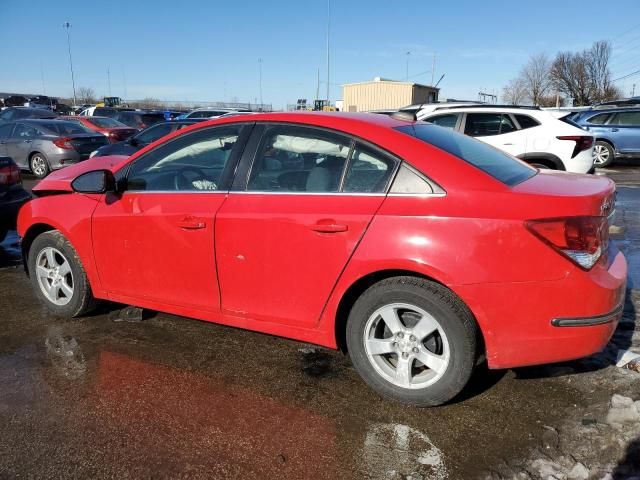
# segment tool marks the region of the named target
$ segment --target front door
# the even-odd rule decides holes
[[[223,312],[252,319],[299,326],[311,326],[317,322],[331,291],[384,198],[386,187],[396,165],[396,161],[343,135],[312,128],[288,125],[267,126],[256,149],[252,168],[242,191],[232,191],[216,217],[216,251],[221,290]],[[243,160],[247,161],[249,151]]]
[[[126,177],[126,189],[121,196],[108,194],[95,210],[92,221],[94,253],[101,284],[104,289],[118,296],[126,296],[133,305],[137,299],[217,311],[220,303],[214,251],[214,219],[227,194],[228,186],[248,126],[232,125],[199,130],[173,139],[134,160]]]

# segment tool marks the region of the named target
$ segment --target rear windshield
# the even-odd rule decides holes
[[[112,118],[106,117],[88,117],[88,121],[94,125],[100,128],[109,128],[126,127],[128,126]]]
[[[415,124],[395,128],[400,131],[417,138],[462,159],[509,186],[515,185],[535,175],[537,170],[514,159],[508,155],[480,141],[445,128],[426,124]]]
[[[93,134],[94,132],[88,129],[79,123],[72,121],[53,121],[49,122],[44,122],[38,123],[38,127],[47,131],[47,132],[54,133],[59,135],[63,135],[84,134],[89,133]]]

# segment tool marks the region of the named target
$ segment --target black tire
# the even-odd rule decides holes
[[[600,140],[595,142],[594,149],[594,166],[597,168],[605,168],[612,165],[615,160],[615,153],[614,149],[610,143]],[[600,149],[602,153],[596,152]]]
[[[93,296],[89,282],[77,252],[65,237],[58,231],[54,230],[43,233],[34,239],[29,250],[28,261],[28,267],[30,278],[35,295],[52,313],[64,317],[77,317],[94,309],[98,303]],[[67,303],[63,305],[58,305],[54,303],[45,295],[36,271],[36,263],[41,252],[48,248],[54,248],[60,253],[62,258],[69,263],[73,287],[73,293],[69,298]]]
[[[32,174],[38,178],[41,179],[45,177],[50,173],[51,169],[48,161],[44,155],[38,152],[35,152],[30,156],[29,161],[29,167]]]
[[[437,283],[416,277],[403,276],[389,278],[375,284],[368,289],[358,298],[350,312],[347,323],[346,337],[348,350],[354,366],[366,383],[384,398],[422,407],[440,405],[454,398],[468,382],[476,362],[477,353],[476,348],[477,326],[471,313],[458,297],[445,287]],[[367,353],[365,345],[365,332],[369,320],[379,308],[393,304],[409,304],[418,307],[433,317],[445,334],[449,349],[449,359],[443,374],[432,384],[415,389],[396,385],[379,373]],[[411,372],[419,365],[411,361]],[[426,348],[421,339],[419,345]]]

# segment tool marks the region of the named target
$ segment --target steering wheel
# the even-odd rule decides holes
[[[193,182],[196,180],[208,180],[206,175],[203,170],[197,167],[191,166],[187,166],[177,170],[174,179],[174,186],[176,190],[194,190]],[[185,173],[190,171],[196,173],[196,178],[189,180],[185,174]]]

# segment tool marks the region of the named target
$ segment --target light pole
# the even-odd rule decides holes
[[[262,58],[258,58],[259,70],[259,87],[260,105],[259,110],[262,110],[263,101],[262,90]]]
[[[326,62],[327,74],[326,95],[326,99],[327,105],[330,105],[330,0],[327,0],[327,19],[326,52]]]
[[[408,81],[409,77],[409,61],[411,52],[407,50],[406,55],[406,81]]]
[[[76,99],[76,95],[74,75],[73,68],[71,52],[69,30],[71,26],[70,22],[66,21],[68,22],[63,23],[63,28],[67,29],[66,30],[68,43],[68,50],[70,66],[71,75],[73,91],[74,105],[75,108],[77,102]]]

